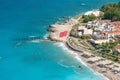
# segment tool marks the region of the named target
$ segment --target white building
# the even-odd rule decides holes
[[[79,26],[78,29],[78,34],[79,36],[86,35],[92,35],[93,31],[92,29],[89,29],[84,26]]]

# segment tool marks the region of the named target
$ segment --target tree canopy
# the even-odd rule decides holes
[[[104,5],[99,9],[104,12],[104,17],[102,18],[106,19],[109,19],[113,21],[120,21],[120,2],[116,3],[109,3]]]
[[[87,23],[89,21],[95,20],[97,17],[93,14],[89,15],[84,15],[82,16],[84,24],[85,23]]]

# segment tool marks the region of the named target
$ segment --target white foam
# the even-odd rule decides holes
[[[49,33],[46,34],[42,37],[45,39],[47,39],[49,35]]]
[[[83,4],[83,6],[87,4],[83,3],[81,3],[82,6]]]
[[[33,38],[38,36],[27,36]]]
[[[94,10],[86,12],[84,15],[89,15],[94,14],[95,16],[99,16],[100,15],[100,11],[97,9],[98,10]]]
[[[78,54],[74,51],[71,50],[66,47],[64,43],[59,42],[54,44],[57,45],[57,46],[62,48],[64,50],[69,54],[73,55],[75,59],[76,59],[84,65],[87,66],[80,58]]]
[[[76,68],[76,66],[71,66],[65,65],[59,62],[58,64],[66,68]]]
[[[33,40],[29,42],[36,43],[41,43],[39,42],[44,41],[39,39],[37,40]]]
[[[82,62],[82,60],[76,52],[71,50],[66,47],[64,43],[60,42],[58,42],[53,44],[55,45],[62,48],[64,50],[68,52],[66,53],[73,55],[75,59],[76,59],[81,63],[88,68],[96,75],[98,75],[102,77],[106,80],[110,80],[102,74],[97,72],[98,71],[95,71],[88,66],[87,65],[83,60]],[[69,66],[62,65],[62,66],[67,67]]]

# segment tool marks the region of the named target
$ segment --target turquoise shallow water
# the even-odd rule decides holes
[[[0,42],[0,80],[105,80],[100,76],[99,76],[94,73],[88,68],[81,64],[81,63],[71,56],[66,53],[69,53],[58,46],[62,44],[56,44],[52,42],[47,41],[43,41],[39,43],[32,43],[24,44],[18,47],[15,47],[16,43],[20,41],[14,41],[15,38],[21,38],[31,36],[39,36],[43,37],[47,32],[46,29],[48,28],[49,24],[55,23],[56,21],[60,21],[58,18],[65,16],[73,16],[79,13],[84,12],[88,10],[99,8],[101,5],[110,1],[114,1],[115,2],[119,0],[51,0],[53,1],[47,0],[0,0],[0,35],[1,33]],[[79,65],[83,66],[82,67],[81,69],[75,68]],[[86,5],[81,5],[84,3]]]

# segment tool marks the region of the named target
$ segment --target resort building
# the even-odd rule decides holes
[[[93,39],[89,40],[90,42],[96,44],[100,44],[104,43],[109,42],[109,39],[100,39],[96,40]]]
[[[94,27],[92,28],[93,30],[92,31],[94,32],[89,33],[89,31],[84,32],[87,33],[91,34],[91,39],[92,37],[91,42],[97,44],[104,42],[108,42],[110,38],[111,39],[112,39],[120,37],[120,21],[111,22],[111,20],[94,20],[96,21],[89,22],[86,24],[90,26],[88,27]]]
[[[79,26],[78,29],[78,35],[79,37],[85,35],[92,35],[93,33],[93,29],[90,29],[85,26]]]
[[[109,39],[112,39],[120,37],[120,21],[111,22],[111,20],[95,20],[93,21],[89,21],[89,22],[85,24],[81,24],[81,26],[78,26],[77,31],[79,32],[77,32],[79,37],[87,35],[91,36],[91,41],[96,44],[104,42],[109,42]]]
[[[114,21],[116,22],[111,22],[110,26],[111,30],[120,30],[120,21]]]
[[[107,38],[114,38],[118,36],[120,36],[120,30],[115,30],[113,31],[107,31],[103,32],[105,33]]]

